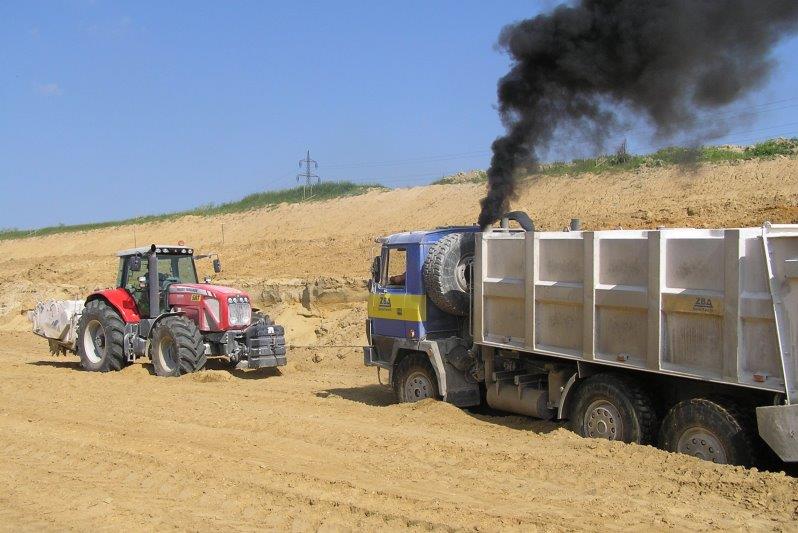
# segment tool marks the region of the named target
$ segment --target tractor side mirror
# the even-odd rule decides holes
[[[219,258],[217,256],[217,258],[213,260],[213,269],[215,273],[219,274],[222,270],[221,262]]]
[[[142,264],[141,257],[137,255],[133,255],[130,259],[130,270],[133,271],[140,271],[141,269]]]
[[[372,279],[376,284],[379,280],[381,268],[381,256],[376,256],[373,260],[371,271]]]

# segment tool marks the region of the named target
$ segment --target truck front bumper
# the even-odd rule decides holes
[[[798,462],[798,404],[756,407],[757,422],[759,434],[762,438],[784,462]]]

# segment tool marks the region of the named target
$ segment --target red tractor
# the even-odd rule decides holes
[[[120,264],[116,288],[94,292],[83,302],[46,302],[37,306],[31,317],[36,333],[48,338],[52,352],[76,351],[85,370],[105,372],[119,369],[142,356],[150,356],[157,376],[177,376],[203,369],[209,356],[225,357],[236,368],[251,369],[286,365],[284,328],[275,324],[265,315],[252,308],[250,296],[241,290],[211,284],[209,278],[199,284],[192,247],[177,245],[153,245],[119,252]],[[214,272],[221,272],[220,259],[213,259]]]

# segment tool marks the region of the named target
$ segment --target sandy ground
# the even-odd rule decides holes
[[[237,373],[216,369],[178,379],[160,379],[150,374],[149,365],[136,364],[114,375],[80,372],[76,357],[52,359],[30,334],[0,333],[0,526],[5,528],[54,529],[242,529],[271,528],[303,530],[367,529],[470,530],[661,529],[795,529],[798,516],[798,481],[783,475],[718,466],[651,448],[582,439],[555,424],[524,418],[476,415],[439,402],[393,405],[392,393],[376,383],[374,372],[363,369],[357,352],[330,350],[329,358],[314,364],[310,350],[292,352],[292,364],[282,372]]]
[[[378,384],[374,369],[364,368],[360,351],[332,346],[363,344],[363,281],[377,247],[373,238],[400,230],[473,222],[483,188],[477,185],[452,185],[379,192],[328,202],[292,205],[210,219],[188,218],[162,223],[0,243],[0,529],[242,529],[271,528],[305,530],[404,528],[432,530],[695,529],[798,530],[798,480],[782,474],[713,465],[651,448],[581,439],[560,426],[521,417],[478,414],[434,402],[396,406],[391,392]],[[184,240],[201,250],[220,251],[226,269],[217,281],[241,286],[285,326],[290,344],[314,347],[292,349],[287,367],[280,372],[233,373],[217,365],[207,371],[175,380],[151,376],[148,365],[136,364],[119,373],[99,375],[80,371],[75,357],[50,357],[45,342],[29,333],[24,313],[43,297],[81,297],[94,288],[113,285],[116,271],[115,250],[133,246],[133,229],[138,243]],[[691,169],[658,169],[624,175],[567,177],[525,182],[513,207],[528,210],[541,228],[560,229],[573,216],[582,218],[585,228],[760,225],[763,221],[798,222],[798,160],[782,159]]]

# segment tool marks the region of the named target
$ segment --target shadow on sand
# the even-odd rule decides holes
[[[39,360],[25,363],[34,366],[47,366],[55,368],[59,368],[75,370],[83,371],[79,361],[70,361],[48,360]]]
[[[267,368],[251,370],[240,370],[233,368],[226,360],[218,359],[208,359],[204,370],[211,371],[207,374],[212,374],[216,372],[225,372],[234,377],[240,379],[261,379],[283,375],[278,368]],[[79,361],[38,360],[25,363],[34,366],[41,366],[85,372]],[[151,362],[141,363],[136,363],[146,370],[150,375],[155,376],[154,368]],[[203,373],[193,374],[197,377]]]
[[[343,399],[376,407],[384,407],[396,403],[396,399],[392,390],[387,386],[375,384],[360,387],[340,388],[334,388],[323,391],[316,392],[315,395],[321,398],[327,398],[331,396],[339,397]]]
[[[538,434],[545,434],[562,427],[566,427],[565,423],[546,421],[525,416],[512,414],[494,409],[483,403],[482,405],[463,409],[463,411],[474,418],[481,421],[502,426],[513,429],[531,431]],[[391,389],[387,386],[375,384],[360,387],[334,388],[316,392],[316,396],[321,398],[336,397],[374,407],[386,407],[397,403],[396,397]]]

